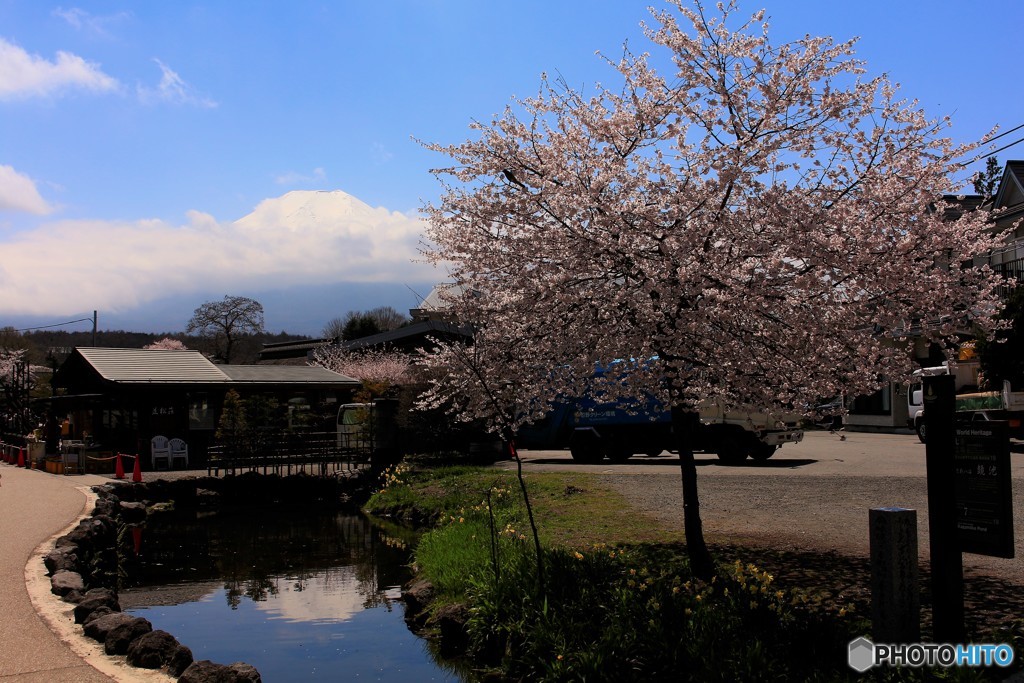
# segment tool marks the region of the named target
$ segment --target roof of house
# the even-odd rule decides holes
[[[1011,160],[1006,162],[1002,178],[994,200],[994,208],[1000,209],[1004,212],[999,216],[999,220],[1004,220],[1009,216],[1017,214],[1024,205],[1024,161]]]
[[[320,367],[232,365],[216,365],[199,352],[192,350],[172,350],[80,347],[75,350],[104,380],[125,384],[291,384],[358,385],[358,380]]]
[[[122,383],[225,383],[229,378],[213,363],[199,352],[194,350],[175,350],[79,347],[74,350],[105,380]]]
[[[285,359],[306,358],[308,352],[317,348],[335,343],[337,339],[322,339],[293,340],[293,341],[264,344],[259,354],[259,361],[263,363]]]
[[[219,367],[234,383],[291,384],[327,384],[336,385],[340,383],[358,385],[359,381],[355,379],[318,366],[266,365],[227,365]]]
[[[473,334],[472,326],[437,320],[425,320],[385,332],[347,341],[341,343],[342,348],[351,351],[375,347],[390,347],[404,349],[411,349],[426,343],[430,337],[454,338],[453,337],[471,338]]]

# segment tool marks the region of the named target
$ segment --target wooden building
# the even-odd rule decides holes
[[[265,396],[291,411],[317,410],[327,414],[349,400],[360,385],[357,380],[319,367],[264,365],[215,365],[198,351],[76,347],[55,373],[46,432],[48,453],[56,452],[58,440],[79,441],[101,451],[148,454],[150,441],[156,435],[185,440],[189,447],[191,466],[202,466],[214,437],[227,391],[234,390],[242,397]]]

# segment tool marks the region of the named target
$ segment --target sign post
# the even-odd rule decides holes
[[[961,551],[1004,558],[1014,558],[1014,543],[1008,424],[1004,421],[978,421],[956,425],[956,448],[954,456],[958,536]]]
[[[939,643],[965,643],[962,555],[958,540],[957,509],[955,502],[955,379],[952,374],[924,377],[924,409],[927,438],[926,449],[926,462],[932,597],[933,601],[933,641]]]

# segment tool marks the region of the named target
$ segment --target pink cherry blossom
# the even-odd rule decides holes
[[[971,266],[1001,242],[980,212],[946,213],[967,175],[958,162],[974,157],[976,145],[953,143],[948,119],[931,119],[883,76],[868,78],[865,64],[854,57],[855,42],[809,36],[783,45],[772,43],[761,13],[738,23],[736,2],[724,3],[715,17],[700,5],[670,0],[646,30],[653,52],[608,59],[617,87],[597,86],[590,95],[545,77],[537,96],[513,102],[489,123],[474,123],[472,139],[455,145],[427,144],[452,162],[434,172],[444,188],[439,204],[427,206],[429,260],[446,268],[455,284],[448,298],[454,316],[479,325],[474,351],[443,345],[430,362],[447,373],[423,400],[439,404],[454,397],[465,419],[485,418],[507,433],[542,414],[557,397],[592,390],[593,368],[620,359],[627,374],[607,380],[599,389],[621,397],[655,395],[682,414],[704,400],[782,412],[807,410],[825,396],[868,394],[885,382],[909,377],[915,337],[953,348],[957,332],[992,333],[1001,281],[987,266]],[[687,444],[681,443],[684,485],[696,476]],[[660,74],[653,65],[656,57],[671,68]],[[696,516],[696,486],[689,506]]]

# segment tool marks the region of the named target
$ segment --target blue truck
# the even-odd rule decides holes
[[[574,460],[581,463],[624,462],[634,455],[655,456],[665,451],[677,452],[669,409],[653,400],[641,409],[628,409],[620,405],[585,399],[557,403],[544,420],[521,430],[517,441],[522,448],[543,449],[568,448]],[[723,464],[741,464],[749,457],[757,461],[768,460],[784,443],[797,443],[804,439],[798,416],[788,416],[781,420],[760,412],[722,409],[712,403],[700,407],[699,425],[691,436],[693,450],[715,453]]]

